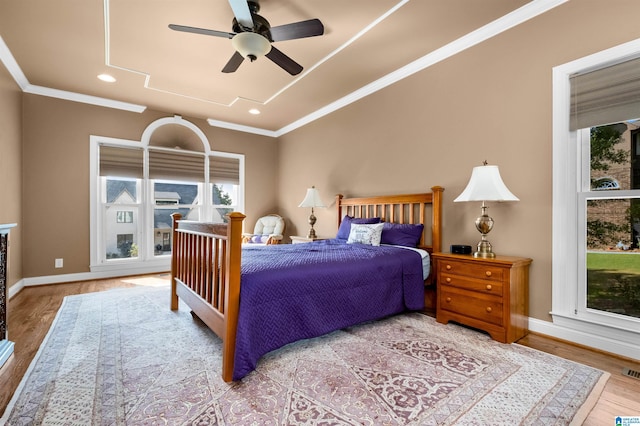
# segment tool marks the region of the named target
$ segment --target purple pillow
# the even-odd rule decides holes
[[[397,245],[416,248],[420,241],[424,228],[424,224],[398,224],[385,222],[382,232],[381,244]]]
[[[373,224],[380,223],[380,217],[370,218],[355,218],[348,215],[345,215],[341,222],[338,232],[337,231],[336,239],[347,240],[349,237],[350,232],[352,223],[357,224]]]

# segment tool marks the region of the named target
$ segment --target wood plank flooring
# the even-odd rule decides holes
[[[8,302],[8,327],[9,339],[15,343],[15,350],[13,355],[0,371],[0,417],[4,412],[6,407],[48,331],[64,297],[68,295],[95,292],[121,287],[132,287],[143,284],[145,279],[155,277],[168,278],[167,274],[144,277],[130,277],[31,287],[25,288]],[[622,374],[622,369],[626,367],[640,372],[640,363],[535,334],[530,334],[521,339],[518,343],[597,368],[611,373],[611,377],[596,405],[585,422],[584,426],[614,425],[615,416],[640,416],[640,380]]]

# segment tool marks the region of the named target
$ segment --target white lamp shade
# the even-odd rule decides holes
[[[519,199],[507,188],[502,179],[499,172],[498,166],[493,165],[474,166],[471,177],[465,189],[453,202],[476,201],[519,201]]]
[[[320,197],[319,193],[315,187],[311,187],[313,188],[308,188],[305,197],[298,207],[325,207],[325,206]]]
[[[252,56],[256,58],[263,56],[270,52],[271,48],[271,44],[266,38],[259,34],[250,32],[244,32],[236,34],[232,39],[231,42],[235,50],[245,58]]]

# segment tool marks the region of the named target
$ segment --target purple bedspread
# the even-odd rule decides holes
[[[361,244],[348,244],[339,240],[328,240],[310,243],[278,245],[243,249],[239,320],[236,341],[234,380],[239,380],[254,369],[260,357],[269,352],[294,341],[319,336],[335,330],[409,310],[421,310],[424,306],[424,292],[421,256],[414,251],[388,246],[375,247]]]

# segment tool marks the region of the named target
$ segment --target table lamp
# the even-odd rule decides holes
[[[308,188],[305,197],[298,207],[311,207],[311,214],[308,221],[310,225],[310,229],[307,237],[311,239],[316,239],[316,234],[314,228],[316,222],[316,218],[314,214],[314,207],[326,207],[320,198],[318,190],[313,186],[310,188]]]
[[[520,201],[517,197],[509,191],[502,179],[497,165],[487,165],[486,160],[482,166],[473,167],[472,175],[464,191],[453,202],[482,201],[482,215],[476,219],[475,223],[476,227],[481,234],[481,240],[477,246],[477,251],[472,255],[477,258],[495,258],[495,254],[490,243],[485,237],[491,230],[494,223],[493,219],[486,213],[487,208],[485,201]]]

